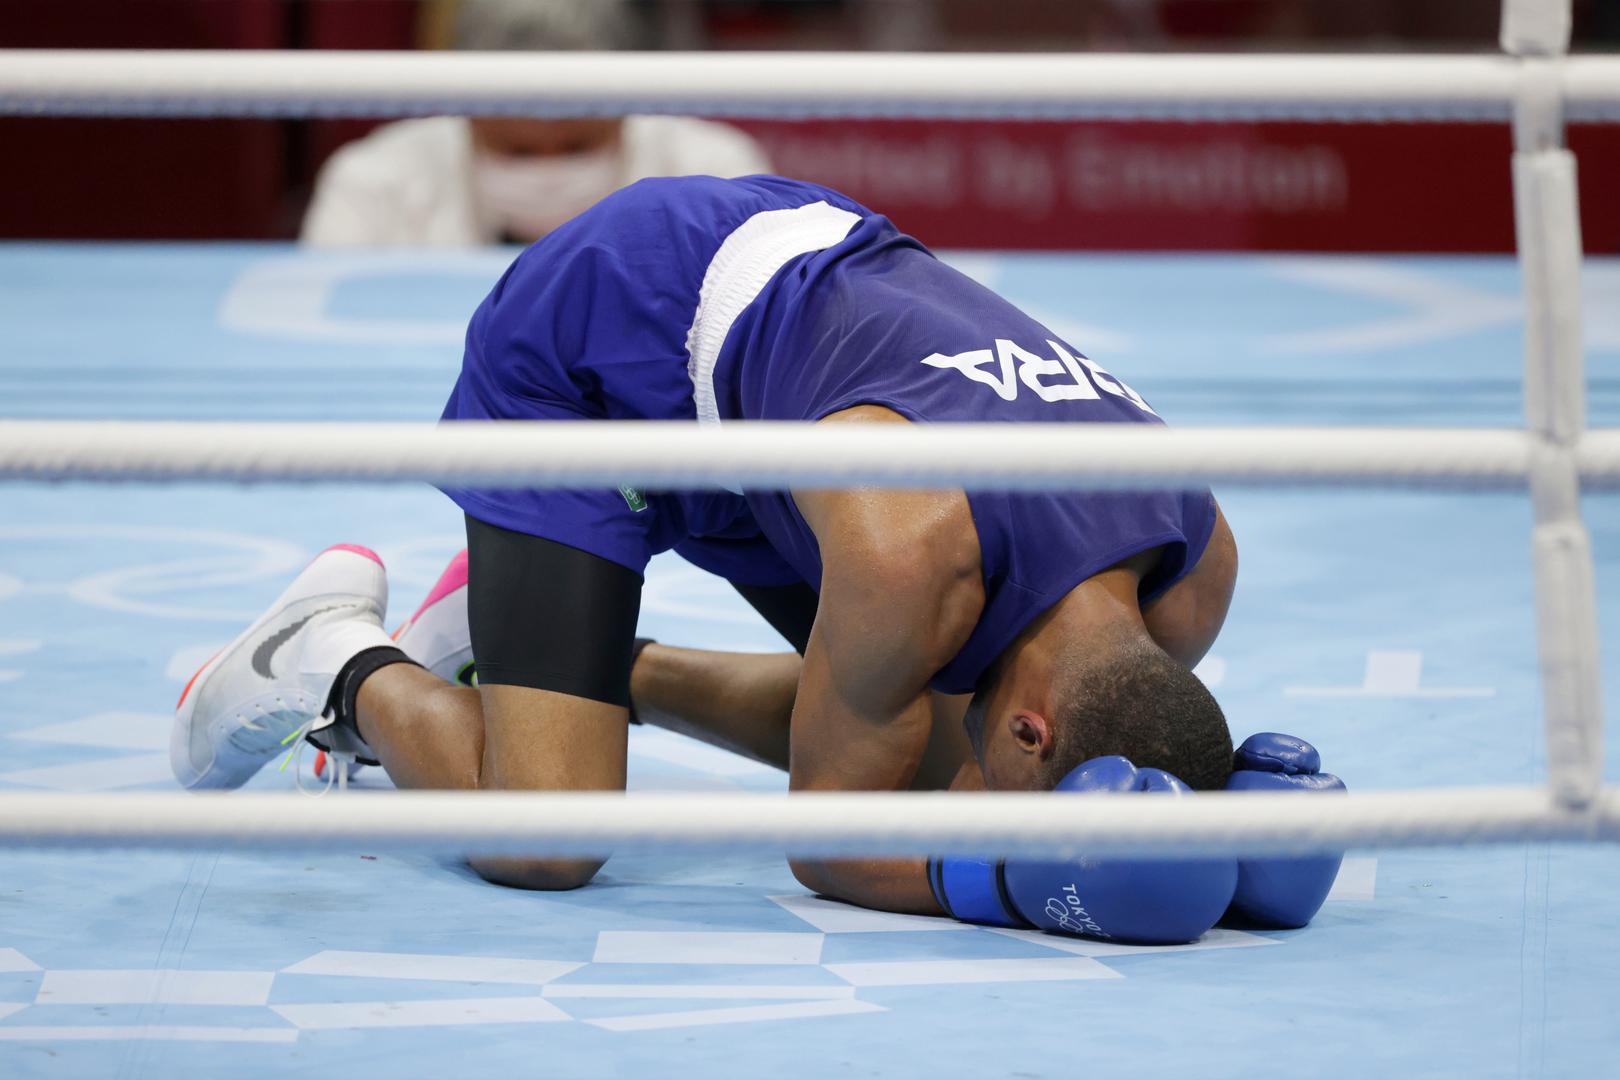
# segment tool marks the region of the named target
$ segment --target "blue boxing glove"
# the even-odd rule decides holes
[[[1266,928],[1289,929],[1305,926],[1321,907],[1339,871],[1343,853],[1322,856],[1240,859],[1237,888],[1226,919]],[[1227,784],[1228,791],[1343,792],[1346,787],[1338,777],[1320,771],[1320,754],[1311,744],[1291,736],[1275,733],[1258,733],[1247,738],[1235,753],[1235,769]]]
[[[1130,943],[1169,944],[1193,941],[1212,926],[1229,905],[1237,882],[1235,859],[1151,861],[1083,858],[1059,861],[1010,859],[999,862],[946,858],[929,860],[929,876],[936,898],[948,913],[961,920],[1010,927],[1033,927]],[[1122,756],[1094,758],[1073,769],[1056,787],[1056,792],[1147,792],[1178,796],[1192,793],[1182,781],[1158,769],[1139,769]]]

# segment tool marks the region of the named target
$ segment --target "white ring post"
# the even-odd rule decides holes
[[[1563,145],[1563,88],[1558,65],[1568,46],[1571,19],[1569,0],[1505,0],[1501,39],[1504,49],[1519,58],[1522,80],[1515,107],[1513,172],[1516,228],[1526,310],[1525,411],[1534,444],[1530,481],[1535,524],[1532,544],[1549,783],[1557,799],[1572,807],[1586,806],[1594,798],[1602,778],[1601,684],[1594,574],[1590,538],[1581,515],[1577,446],[1586,423],[1580,312],[1581,245],[1575,160]]]

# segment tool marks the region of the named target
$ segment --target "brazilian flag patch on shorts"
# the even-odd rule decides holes
[[[648,507],[644,494],[634,487],[627,485],[620,485],[618,489],[630,509],[634,512],[642,512]]]

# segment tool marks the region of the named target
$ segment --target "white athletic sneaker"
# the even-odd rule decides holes
[[[467,686],[476,685],[468,618],[468,555],[464,548],[453,557],[419,608],[393,635],[394,643],[411,658],[432,673],[447,681]]]
[[[187,788],[238,788],[306,728],[330,725],[321,717],[337,675],[348,661],[366,649],[394,644],[381,627],[387,600],[387,582],[380,558],[367,548],[338,544],[317,556],[258,620],[197,672],[179,697],[170,745],[171,766],[178,781]]]
[[[392,633],[393,643],[411,659],[442,680],[465,686],[476,686],[476,674],[473,662],[467,611],[468,555],[465,548],[453,557],[415,613]],[[335,762],[325,749],[320,749],[315,756],[312,769],[315,779],[331,783],[340,776],[334,769]],[[353,757],[372,758],[369,748],[350,746],[343,779],[352,779],[361,772],[365,764]],[[313,740],[319,745],[338,732],[326,730]]]

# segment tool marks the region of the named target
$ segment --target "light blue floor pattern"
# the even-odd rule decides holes
[[[779,859],[620,858],[581,892],[536,896],[489,886],[449,859],[376,857],[316,838],[305,856],[0,853],[0,1076],[469,1076],[1018,1076],[1613,1076],[1620,1044],[1620,860],[1612,850],[1535,846],[1354,855],[1317,923],[1301,933],[1215,934],[1192,949],[1135,950],[860,912],[807,898]],[[1354,789],[1520,783],[1542,778],[1525,498],[1505,495],[1232,492],[1221,495],[1243,551],[1242,580],[1227,632],[1203,668],[1239,735],[1274,728],[1308,736]],[[4,485],[0,524],[0,790],[167,790],[167,711],[195,665],[261,607],[314,551],[337,540],[374,545],[390,565],[395,618],[413,608],[458,542],[458,513],[425,488]],[[509,255],[306,258],[277,247],[0,246],[0,415],[8,417],[406,420],[435,417],[458,363],[462,322]],[[1175,424],[1509,425],[1519,422],[1519,323],[1515,268],[1509,260],[1043,256],[965,257],[959,261],[1127,379]],[[770,648],[771,633],[718,582],[671,559],[649,573],[643,630],[675,644]],[[634,788],[782,790],[781,776],[658,731],[632,738]],[[1592,420],[1620,424],[1620,263],[1592,262],[1587,277]],[[1608,671],[1620,670],[1620,499],[1590,498]],[[292,774],[265,772],[254,786],[292,792]],[[1620,678],[1609,678],[1608,715],[1620,713]]]

